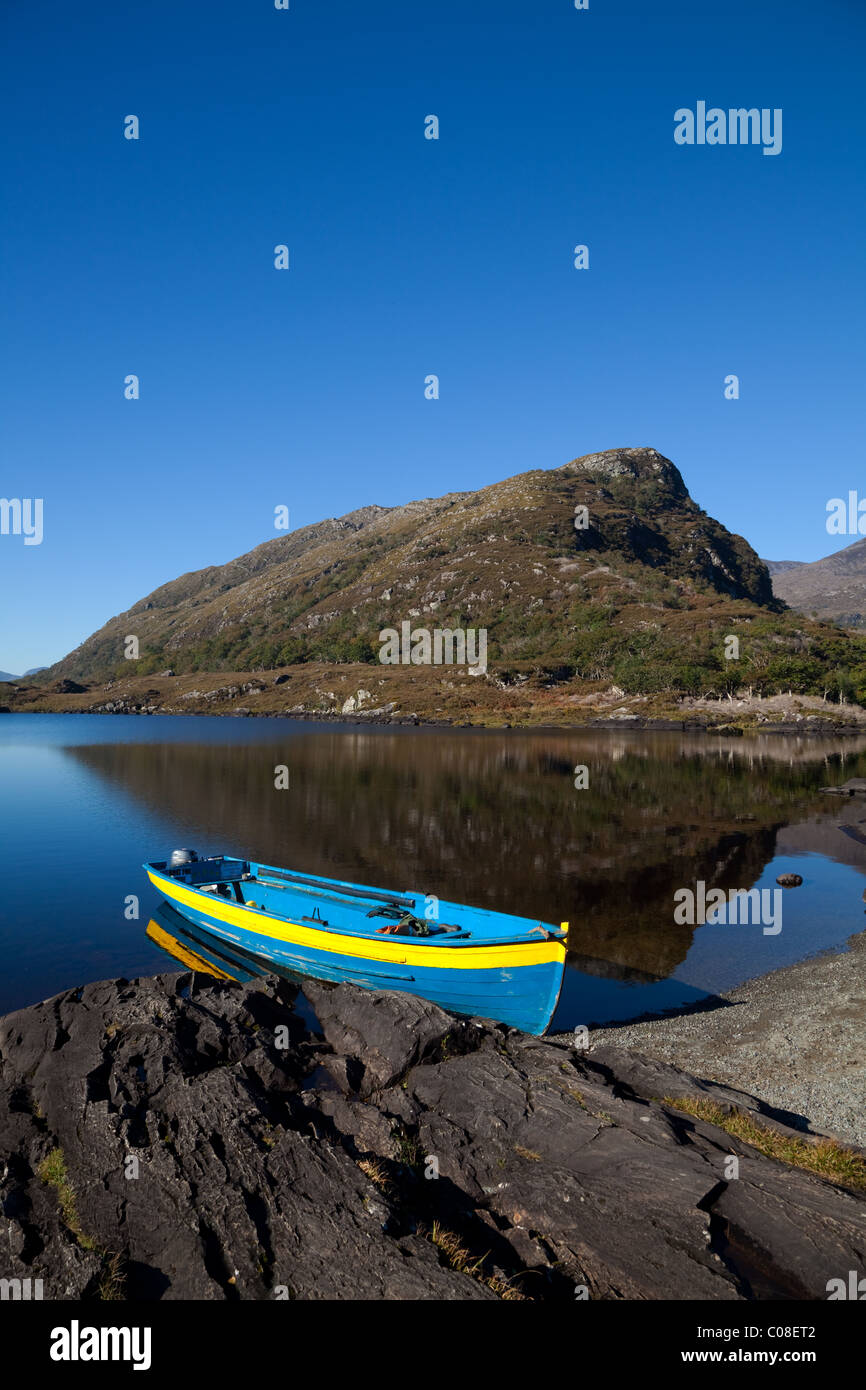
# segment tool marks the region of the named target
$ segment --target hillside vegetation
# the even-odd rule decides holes
[[[747,542],[711,518],[691,499],[677,467],[651,448],[612,450],[579,458],[556,469],[535,469],[482,489],[390,508],[370,506],[273,539],[228,564],[183,575],[108,622],[65,659],[36,678],[42,683],[63,678],[93,682],[161,673],[252,672],[327,663],[378,663],[380,629],[412,626],[488,630],[488,662],[505,686],[541,669],[550,680],[584,685],[613,684],[629,694],[722,694],[740,688],[773,695],[780,690],[858,700],[866,696],[866,640],[790,610],[774,595],[767,567]],[[131,634],[139,640],[139,660],[124,660],[124,641]],[[739,638],[739,657],[727,659],[725,638]],[[574,526],[583,506],[588,513],[586,529]]]

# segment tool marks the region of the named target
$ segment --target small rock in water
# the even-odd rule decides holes
[[[800,875],[793,873],[788,873],[777,876],[776,882],[781,886],[788,888],[802,885],[803,879]]]

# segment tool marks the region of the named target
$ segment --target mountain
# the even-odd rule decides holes
[[[769,571],[748,543],[711,518],[693,501],[676,466],[652,448],[621,448],[580,457],[558,468],[531,470],[484,488],[390,507],[371,505],[268,541],[238,559],[173,579],[110,621],[41,677],[96,680],[137,673],[268,670],[310,661],[376,662],[380,630],[407,622],[424,627],[487,629],[489,661],[511,669],[542,661],[561,677],[616,681],[628,690],[699,689],[744,681],[822,682],[828,666],[838,664],[845,637],[788,613],[774,596]],[[724,659],[724,637],[740,631],[748,652],[739,663]],[[123,660],[126,637],[138,638],[139,660]],[[854,665],[846,648],[842,665]]]
[[[33,676],[49,669],[47,666],[40,666],[35,668],[30,668],[23,673],[23,677]],[[0,672],[0,682],[7,681],[16,681],[23,678],[20,676],[5,672]]]
[[[782,562],[772,571],[774,593],[792,607],[800,611],[846,627],[866,628],[866,539],[859,539],[844,549],[813,563]]]
[[[779,561],[775,561],[765,560],[764,562],[771,576],[772,577],[798,567],[805,562],[791,560]]]

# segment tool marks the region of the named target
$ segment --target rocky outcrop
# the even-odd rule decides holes
[[[3,1278],[43,1278],[46,1297],[157,1299],[568,1299],[676,1299],[825,1298],[827,1281],[860,1267],[865,1203],[862,1197],[768,1158],[716,1128],[652,1097],[699,1093],[730,1105],[733,1093],[612,1048],[588,1054],[473,1020],[455,1020],[424,1000],[309,982],[302,990],[273,978],[250,987],[184,975],[93,984],[11,1015],[0,1022],[0,1190],[6,1235],[0,1269]],[[728,1176],[730,1154],[740,1156],[739,1178]],[[761,1104],[747,1096],[739,1101],[758,1115]]]

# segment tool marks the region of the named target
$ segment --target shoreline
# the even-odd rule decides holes
[[[596,1048],[619,1047],[661,1063],[672,1064],[702,1078],[751,1093],[771,1107],[804,1119],[809,1133],[829,1135],[862,1147],[866,1146],[866,929],[848,939],[845,949],[828,951],[754,978],[717,996],[719,1003],[669,1017],[590,1029],[589,1059]],[[552,1035],[554,1042],[569,1035]]]
[[[38,708],[0,705],[0,714],[44,714],[155,717],[243,718],[261,720],[285,720],[347,726],[405,727],[495,732],[532,732],[689,733],[731,738],[787,737],[844,740],[866,736],[866,720],[862,724],[816,719],[794,722],[782,720],[734,725],[699,719],[640,716],[614,718],[601,716],[585,720],[514,719],[501,722],[415,715],[384,715],[361,710],[350,714],[328,711],[272,710],[192,708],[162,708],[149,710],[131,707],[114,709],[79,707],[52,703],[41,704]]]
[[[41,685],[12,682],[0,683],[0,713],[50,713],[210,715],[243,718],[280,718],[336,724],[506,729],[596,730],[714,734],[735,739],[765,733],[777,736],[847,739],[866,734],[866,709],[854,704],[832,705],[822,698],[788,693],[690,696],[671,692],[629,694],[616,685],[561,676],[557,668],[538,664],[521,671],[491,669],[473,676],[465,668],[403,667],[313,663],[280,671],[132,674],[90,684],[66,677]]]

